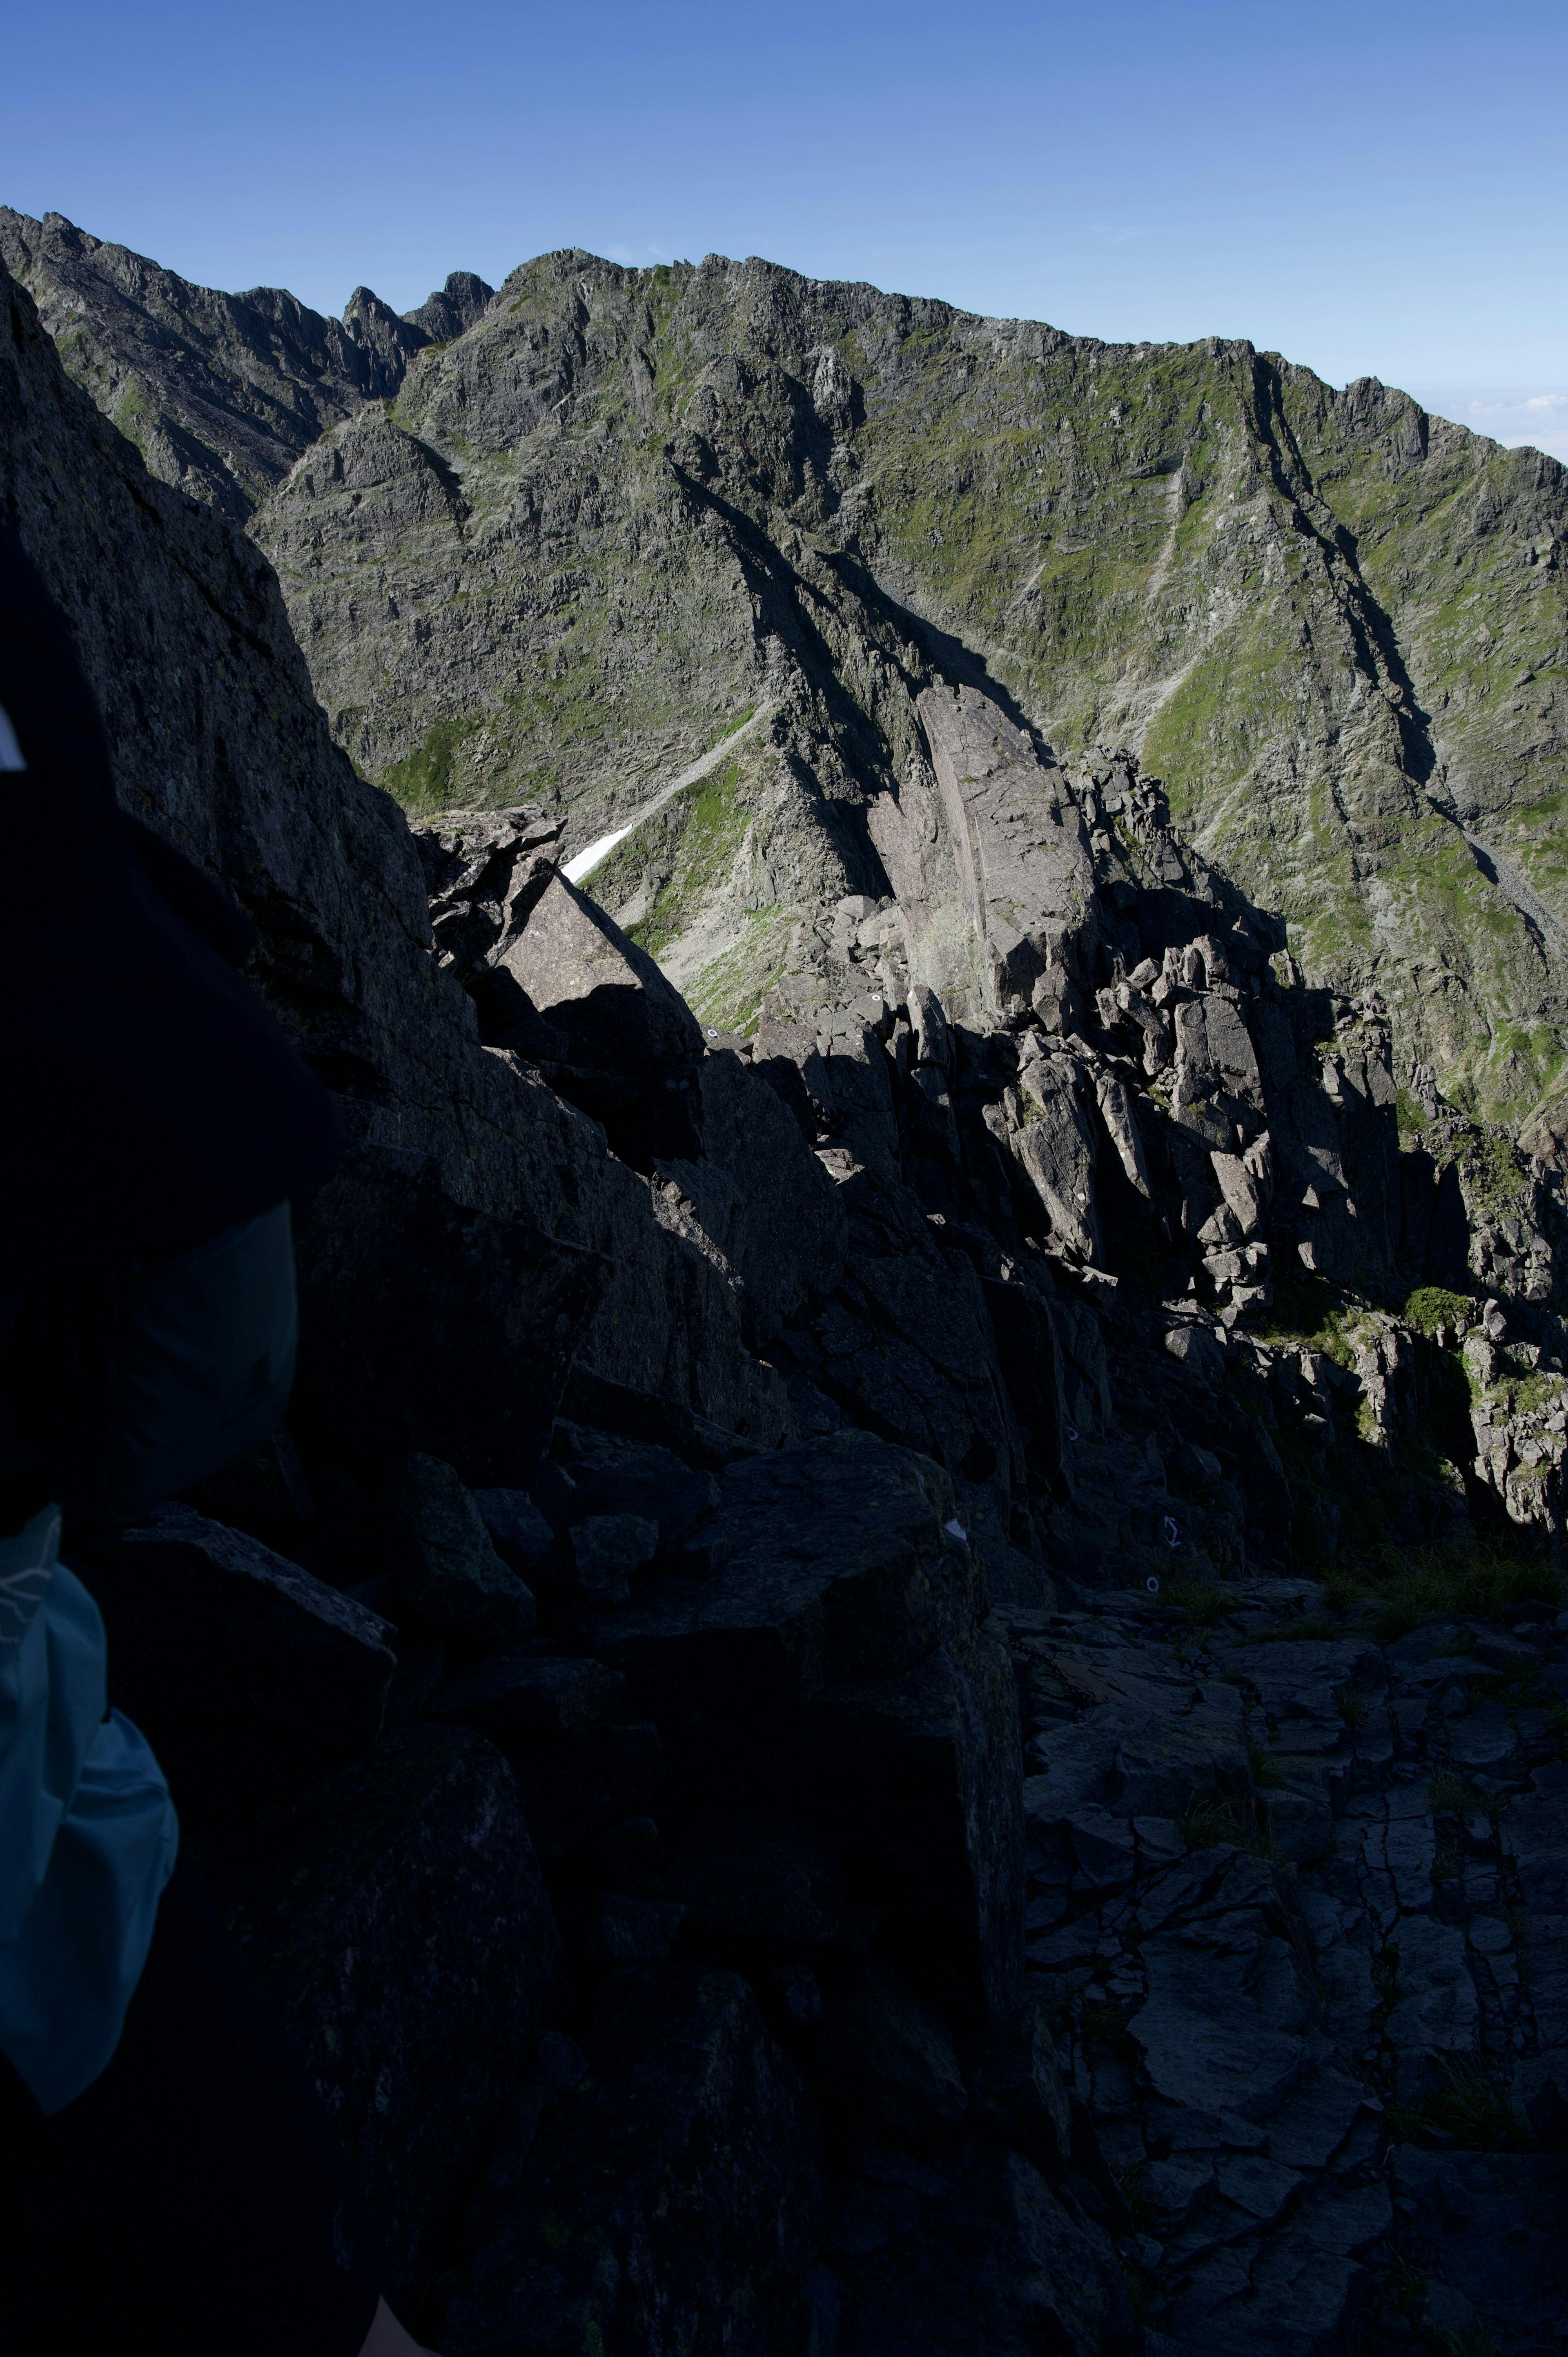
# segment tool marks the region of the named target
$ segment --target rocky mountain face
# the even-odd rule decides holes
[[[1121,347],[723,259],[637,273],[573,252],[525,264],[494,299],[466,275],[403,323],[361,292],[339,329],[275,296],[215,296],[70,228],[0,216],[4,257],[34,293],[77,379],[142,440],[154,470],[254,518],[336,736],[363,773],[418,808],[542,802],[567,818],[569,851],[634,817],[695,759],[751,722],[703,794],[676,795],[627,838],[605,892],[674,973],[725,1020],[751,1016],[789,918],[887,882],[869,816],[930,784],[929,753],[913,707],[937,677],[993,694],[1082,775],[1122,748],[1162,782],[1183,833],[1251,903],[1282,915],[1305,979],[1350,996],[1375,985],[1396,1020],[1404,1064],[1432,1064],[1460,1110],[1523,1119],[1552,1096],[1563,1055],[1565,875],[1556,839],[1564,759],[1564,471],[1537,452],[1506,452],[1369,381],[1343,392],[1244,343]]]
[[[122,246],[99,241],[53,213],[39,221],[0,206],[0,260],[32,294],[72,376],[142,452],[151,472],[240,522],[288,472],[302,448],[369,401],[396,393],[413,355],[473,326],[493,292],[471,273],[458,272],[417,311],[402,319],[365,286],[354,291],[340,322],[325,319],[281,288],[257,288],[235,296],[192,285]]]
[[[107,716],[124,802],[236,891],[263,936],[253,977],[344,1104],[354,1150],[300,1219],[301,1375],[285,1435],[82,1563],[109,1620],[116,1698],[147,1727],[225,1910],[287,2010],[370,2184],[408,2320],[453,2357],[717,2349],[792,2357],[1402,2349],[1552,2350],[1563,2306],[1568,1630],[1555,1566],[1568,1437],[1560,1182],[1416,1054],[1393,963],[1325,981],[1288,908],[1251,898],[1164,766],[1045,728],[1032,687],[1089,661],[1069,644],[1027,677],[964,619],[993,594],[981,575],[903,572],[887,511],[899,397],[951,396],[933,467],[972,466],[1009,562],[1000,428],[964,461],[963,420],[1094,349],[749,266],[639,276],[575,256],[537,264],[309,449],[244,532],[168,481],[70,377],[27,289],[0,275],[0,500],[67,609]],[[1385,775],[1418,791],[1395,701],[1356,689],[1348,656],[1336,745],[1399,742]],[[1482,1609],[1463,1569],[1511,1544],[1524,1570]],[[1365,1566],[1438,1566],[1391,1616]],[[1283,493],[1263,475],[1225,514],[1278,524]],[[454,280],[417,332],[461,321],[486,291]],[[188,336],[166,381],[188,407],[209,364]],[[858,361],[799,339],[853,315]],[[534,702],[485,704],[504,651]],[[708,351],[745,296],[747,361]],[[362,773],[398,772],[416,823]],[[1240,359],[1203,355],[1204,404]],[[1334,825],[1367,819],[1343,778]]]

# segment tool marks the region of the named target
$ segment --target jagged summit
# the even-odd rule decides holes
[[[0,261],[32,291],[79,380],[143,451],[153,472],[242,522],[310,442],[364,402],[395,393],[415,352],[474,322],[492,291],[471,273],[455,273],[419,311],[401,318],[367,286],[354,289],[339,322],[328,319],[283,289],[263,286],[231,295],[196,285],[122,246],[96,239],[56,212],[37,220],[0,206]]]

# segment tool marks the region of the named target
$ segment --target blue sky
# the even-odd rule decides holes
[[[1120,339],[1244,335],[1340,382],[1372,373],[1481,430],[1568,455],[1568,317],[1562,114],[1568,8],[1523,0],[1497,17],[1449,0],[1105,5],[798,0],[792,5],[514,5],[274,0],[264,10],[153,0],[56,0],[51,9],[9,12],[0,199],[31,213],[51,209],[209,285],[284,284],[318,308],[336,311],[360,281],[405,309],[459,265],[494,281],[540,250],[575,243],[627,262],[757,253],[817,276],[849,277]]]

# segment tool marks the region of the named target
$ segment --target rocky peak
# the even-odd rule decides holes
[[[420,307],[403,316],[405,321],[431,341],[443,343],[452,341],[477,323],[496,292],[474,273],[456,270],[449,274],[443,288],[434,291]]]

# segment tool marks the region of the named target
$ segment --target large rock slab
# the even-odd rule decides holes
[[[598,1656],[623,1673],[656,1711],[690,1700],[734,1715],[756,1706],[799,1708],[827,1684],[898,1674],[972,1623],[976,1608],[975,1575],[968,1550],[943,1527],[951,1515],[951,1493],[934,1465],[860,1434],[847,1435],[744,1461],[725,1473],[721,1505],[694,1526],[685,1546],[691,1572],[640,1605],[600,1616],[592,1639]]]
[[[368,1756],[377,1738],[393,1669],[395,1631],[378,1616],[250,1537],[173,1504],[82,1561],[83,1572],[102,1611],[108,1638],[112,1699],[144,1728],[168,1776],[181,1816],[195,1825],[212,1823],[234,1809],[283,1799]]]
[[[463,1642],[498,1652],[532,1637],[537,1620],[532,1591],[499,1556],[477,1503],[450,1466],[435,1458],[414,1451],[393,1494],[392,1508],[398,1523],[400,1586],[406,1603],[444,1634]]]
[[[1282,2110],[1302,2075],[1308,2051],[1303,2034],[1313,2008],[1310,1966],[1274,1867],[1232,1848],[1201,1852],[1155,1882],[1139,1900],[1148,1996],[1128,2025],[1156,2096],[1197,2114],[1234,2113],[1245,2120],[1262,2123]]]
[[[312,2074],[363,2178],[395,2271],[389,2293],[413,2291],[447,2255],[504,2106],[525,2074],[556,1983],[560,1948],[553,1916],[505,1760],[481,1738],[454,1729],[421,1728],[384,1743],[372,1760],[337,1778],[224,1876],[230,1920],[302,2042]]]
[[[804,2093],[791,2067],[769,2039],[745,1984],[730,1974],[662,1964],[609,1983],[587,2045],[591,2074],[532,2147],[513,2201],[481,2249],[440,2335],[447,2357],[666,2357],[710,2350],[764,2357],[786,2347],[820,2232],[818,2165]]]
[[[680,1072],[698,1063],[705,1050],[702,1028],[679,994],[652,959],[627,937],[595,902],[556,871],[532,904],[525,922],[496,949],[493,961],[510,973],[543,1019],[567,1036],[572,1061],[641,1081],[650,1069]]]
[[[1038,1210],[1025,1223],[1039,1227],[1060,1247],[1079,1260],[1096,1264],[1104,1256],[1094,1187],[1098,1141],[1080,1094],[1079,1069],[1075,1059],[1044,1052],[1037,1034],[1026,1034],[1019,1071],[1020,1122],[1005,1131],[1004,1141]]]
[[[921,694],[916,705],[930,753],[956,876],[956,895],[980,953],[979,997],[993,1011],[1010,1017],[1026,1011],[1034,985],[1067,937],[1074,936],[1090,917],[1094,897],[1093,864],[1080,815],[1061,771],[1042,761],[1030,737],[1012,722],[994,701],[972,687],[932,687]]]

